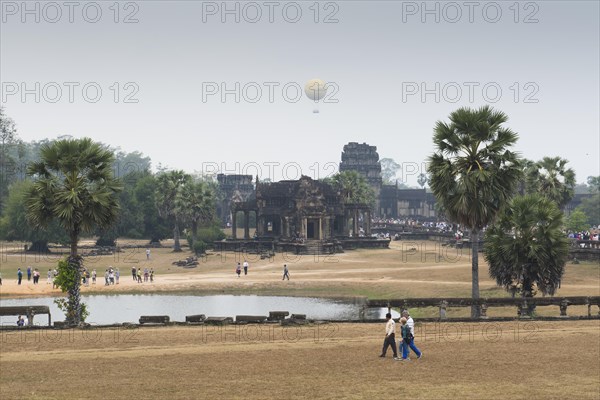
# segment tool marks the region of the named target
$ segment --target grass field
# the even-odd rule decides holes
[[[256,325],[232,327],[189,327],[143,328],[123,330],[2,332],[0,359],[0,398],[5,399],[288,399],[376,399],[399,398],[424,399],[598,399],[600,395],[600,321],[566,321],[561,323],[531,322],[460,324],[424,324],[418,327],[416,343],[424,353],[423,359],[406,362],[392,361],[390,350],[385,360],[377,357],[381,350],[383,328],[382,324],[333,324],[285,328],[280,326]]]
[[[215,327],[172,327],[131,329],[3,331],[0,343],[0,399],[194,399],[198,398],[253,399],[323,398],[328,399],[375,399],[395,397],[417,399],[600,399],[600,321],[582,321],[483,323],[419,323],[416,343],[425,353],[424,359],[404,363],[378,358],[383,338],[383,324],[330,324],[286,328],[270,325]],[[121,269],[121,285],[105,287],[100,272],[98,285],[83,288],[84,293],[134,293],[169,292],[261,294],[321,296],[366,296],[370,298],[469,296],[471,288],[469,255],[449,252],[432,242],[393,242],[389,250],[356,250],[328,257],[277,255],[269,261],[250,257],[250,275],[237,278],[234,273],[235,264],[243,259],[241,253],[210,254],[197,268],[186,270],[170,264],[188,253],[173,253],[169,248],[153,249],[151,261],[146,261],[144,249],[127,251],[114,256],[86,258],[86,265],[101,272],[110,265]],[[44,272],[39,284],[16,285],[16,267],[30,265],[45,271],[57,261],[18,254],[18,243],[13,251],[4,246],[0,268],[5,283],[0,288],[1,297],[61,295],[46,284]],[[600,267],[596,262],[568,266],[558,295],[600,295]],[[157,273],[155,284],[136,284],[128,273],[132,265],[153,267]],[[480,257],[481,296],[507,296],[488,276],[485,261]],[[488,309],[488,315],[516,315],[515,308]],[[417,318],[436,315],[436,308],[410,311]],[[289,264],[292,280],[281,282],[282,263]],[[538,307],[539,314],[558,316],[558,307]],[[569,307],[569,315],[586,314],[585,307]],[[449,310],[451,316],[468,315],[467,308]]]

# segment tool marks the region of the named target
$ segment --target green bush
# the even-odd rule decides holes
[[[197,240],[195,244],[193,246],[193,250],[196,255],[204,254],[205,253],[207,248],[207,244],[201,240]]]

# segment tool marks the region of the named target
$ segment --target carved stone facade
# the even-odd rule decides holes
[[[298,180],[291,180],[269,183],[256,182],[256,198],[245,201],[232,201],[231,206],[233,215],[232,234],[235,239],[237,226],[235,216],[239,211],[244,213],[245,226],[244,239],[249,239],[248,221],[251,213],[255,212],[257,224],[256,232],[258,237],[288,240],[300,239],[317,240],[329,240],[335,237],[359,236],[359,232],[370,237],[370,224],[371,218],[370,211],[367,205],[355,204],[344,204],[343,195],[328,184],[320,181],[316,181],[307,176],[303,176]]]
[[[380,198],[380,215],[384,218],[402,218],[435,219],[436,215],[435,206],[436,200],[433,193],[429,193],[424,189],[399,189],[394,185],[383,185]]]
[[[372,146],[365,143],[360,144],[356,142],[350,142],[344,146],[339,167],[339,172],[350,171],[355,171],[363,176],[374,191],[376,199],[379,199],[382,186],[381,166],[376,146]],[[375,213],[378,214],[379,204],[376,205]]]
[[[254,197],[254,186],[252,182],[253,178],[252,175],[232,175],[218,174],[217,177],[220,192],[219,200],[217,201],[216,212],[222,223],[224,225],[231,222],[231,212],[230,205],[232,201],[240,202],[243,201],[247,201],[253,197]]]

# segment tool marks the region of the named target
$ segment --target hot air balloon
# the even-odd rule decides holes
[[[305,85],[304,91],[308,98],[316,103],[320,100],[325,97],[327,91],[325,82],[320,79],[310,79]],[[316,106],[312,113],[320,113]]]

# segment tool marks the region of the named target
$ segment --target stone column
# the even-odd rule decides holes
[[[260,236],[264,235],[264,217],[258,215],[258,212],[256,212],[256,225],[257,235]]]
[[[354,210],[354,216],[353,231],[353,235],[354,237],[358,237],[359,233],[359,212],[358,210]]]
[[[249,211],[245,210],[244,213],[244,238],[245,240],[249,240],[250,239],[249,228],[249,222],[250,220]]]
[[[321,240],[323,240],[323,225],[322,221],[323,217],[319,217],[319,224],[318,229],[319,235],[318,239]]]
[[[569,304],[568,300],[567,299],[563,299],[560,304],[559,306],[560,308],[560,316],[563,317],[567,317],[567,308]]]
[[[283,228],[282,231],[282,235],[284,238],[288,238],[290,237],[289,226],[289,221],[287,216],[283,217],[282,218],[282,224]]]
[[[237,239],[237,222],[236,217],[237,211],[232,210],[232,237],[233,239]]]
[[[442,300],[440,303],[439,308],[439,316],[440,320],[443,320],[447,318],[446,316],[447,306],[448,304],[446,300]]]
[[[370,237],[371,235],[371,214],[369,210],[367,210],[366,213],[366,220],[365,231],[365,235],[366,237]]]

